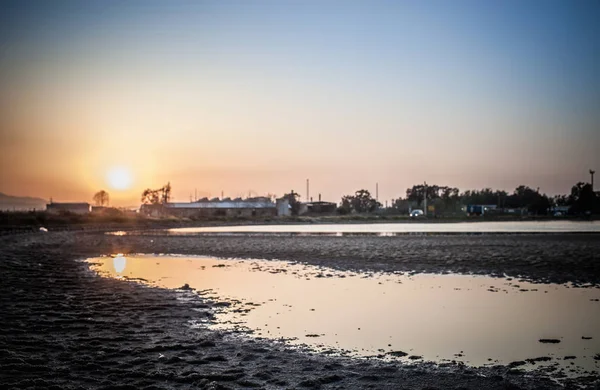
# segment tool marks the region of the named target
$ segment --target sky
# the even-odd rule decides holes
[[[171,183],[175,201],[189,201],[190,196],[282,195],[293,189],[306,198],[306,179],[310,179],[310,197],[334,201],[363,187],[374,193],[378,182],[380,202],[405,195],[406,187],[425,182],[468,189],[490,187],[511,191],[521,183],[549,194],[568,193],[575,182],[589,180],[588,170],[600,168],[600,2],[539,0],[523,1],[293,1],[35,1],[3,1],[0,7],[0,192],[63,201],[89,201],[100,188],[109,192],[113,205],[137,205],[143,189]]]

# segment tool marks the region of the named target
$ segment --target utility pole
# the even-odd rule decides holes
[[[376,200],[378,203],[378,183],[376,183]]]
[[[427,216],[427,185],[425,181],[424,184],[424,215]]]
[[[594,192],[594,178],[595,170],[591,170],[590,168],[589,172],[591,176],[591,182],[592,192]]]

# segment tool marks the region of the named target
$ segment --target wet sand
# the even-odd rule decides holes
[[[298,261],[345,270],[428,272],[448,272],[520,276],[536,281],[565,283],[570,282],[600,284],[600,234],[583,234],[449,235],[379,237],[365,236],[330,237],[324,236],[288,237],[250,236],[171,236],[167,235],[104,237],[100,234],[86,236],[86,248],[91,249],[97,248],[98,253],[162,253],[197,254],[221,257],[276,259]]]
[[[189,292],[166,290],[118,280],[97,277],[88,270],[88,265],[75,259],[113,253],[179,253],[229,257],[295,260],[342,269],[357,270],[437,272],[465,272],[520,275],[532,280],[600,284],[600,236],[592,235],[369,237],[225,237],[110,236],[96,233],[49,233],[0,238],[0,308],[0,387],[5,388],[199,388],[203,389],[266,388],[544,389],[560,388],[553,380],[507,367],[469,368],[459,364],[435,365],[402,365],[398,363],[325,356],[294,350],[266,340],[247,340],[220,332],[188,327],[189,322],[212,317],[214,304]],[[597,376],[563,381],[567,388],[575,388],[575,383],[597,389]],[[177,299],[183,294],[190,296],[188,300]]]

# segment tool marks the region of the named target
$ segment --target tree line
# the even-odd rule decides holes
[[[589,213],[600,213],[600,196],[594,192],[590,183],[579,182],[571,188],[570,194],[566,195],[549,196],[536,189],[523,185],[518,186],[512,193],[502,190],[494,190],[490,188],[486,188],[479,190],[468,190],[461,192],[457,187],[419,184],[407,189],[405,197],[394,198],[389,208],[401,213],[406,213],[411,208],[424,208],[423,202],[426,197],[428,205],[435,207],[435,213],[452,212],[460,212],[464,206],[473,205],[494,206],[499,209],[519,209],[535,215],[544,215],[549,213],[551,209],[558,206],[567,207],[570,213],[574,214]],[[362,189],[351,195],[343,196],[337,210],[339,214],[358,213],[371,213],[381,209],[383,205],[374,198],[368,190]],[[171,195],[171,186],[169,182],[164,186],[156,190],[148,189],[143,191],[141,201],[145,204],[159,204],[169,202]],[[300,194],[292,191],[281,198],[288,199],[293,215],[297,215],[300,208]],[[96,203],[102,205],[108,202],[108,194],[102,191],[94,196]]]
[[[592,190],[592,184],[580,182],[572,187],[570,194],[551,197],[540,192],[538,188],[534,189],[524,185],[518,186],[512,193],[502,190],[494,190],[490,188],[486,188],[479,190],[468,190],[461,192],[457,187],[442,186],[434,184],[430,185],[419,184],[407,189],[405,197],[400,197],[392,200],[391,209],[405,213],[411,208],[422,208],[426,197],[428,205],[434,206],[436,212],[458,212],[466,205],[479,205],[494,206],[499,209],[521,209],[535,215],[545,215],[553,208],[559,206],[568,207],[570,213],[576,214],[583,213],[600,213],[600,196]],[[381,208],[382,204],[372,197],[368,190],[361,189],[353,195],[342,196],[338,212],[344,214],[354,212],[359,213],[372,212]]]

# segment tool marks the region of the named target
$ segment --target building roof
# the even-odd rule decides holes
[[[164,207],[181,209],[182,208],[214,208],[225,209],[236,208],[240,209],[244,208],[248,209],[263,208],[274,208],[276,207],[275,203],[268,201],[247,200],[243,201],[202,201],[187,203],[180,202],[168,203]]]
[[[320,201],[312,201],[305,203],[309,206],[313,206],[326,205],[338,205],[334,202]]]

